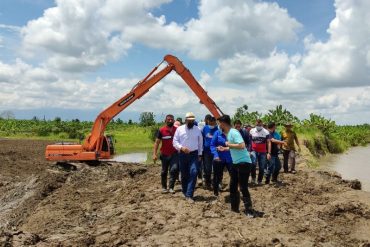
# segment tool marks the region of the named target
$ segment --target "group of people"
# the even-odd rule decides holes
[[[244,202],[245,214],[254,217],[251,198],[248,188],[249,181],[252,185],[262,185],[264,177],[266,185],[272,183],[276,184],[280,183],[278,178],[281,167],[279,153],[283,152],[283,172],[296,174],[295,166],[296,144],[300,152],[300,147],[296,133],[292,130],[293,124],[285,123],[285,129],[281,135],[276,131],[276,124],[272,122],[265,125],[262,120],[258,119],[254,126],[249,125],[243,126],[240,120],[235,120],[232,124],[230,116],[224,115],[217,119],[208,114],[203,122],[197,123],[194,114],[190,112],[185,115],[185,123],[181,124],[181,119],[175,120],[173,115],[169,114],[165,119],[165,125],[159,129],[154,145],[153,156],[155,162],[158,158],[158,150],[161,143],[160,158],[162,164],[161,181],[163,193],[175,193],[174,187],[177,179],[181,180],[182,191],[187,201],[194,204],[194,192],[199,178],[203,187],[212,191],[217,198],[222,190],[222,183],[224,170],[228,170],[230,177],[229,185],[231,210],[235,212],[239,212],[240,201]],[[170,172],[169,184],[166,180]],[[242,196],[240,199],[240,191]]]

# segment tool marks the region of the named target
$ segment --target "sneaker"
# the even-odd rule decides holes
[[[169,193],[174,194],[175,194],[175,190],[171,188],[169,191]]]
[[[296,174],[297,173],[296,170],[291,170],[292,175],[293,174]]]
[[[196,202],[190,197],[186,197],[186,201],[191,204],[194,204]]]
[[[255,218],[255,216],[253,210],[245,210],[244,213],[248,218]]]
[[[165,188],[163,188],[162,191],[163,194],[168,193],[168,190]]]
[[[219,191],[223,191],[223,187],[222,184],[220,184],[218,185]]]

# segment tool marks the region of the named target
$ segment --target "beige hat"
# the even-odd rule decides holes
[[[188,120],[195,120],[195,115],[191,112],[187,112],[189,113],[186,113],[185,119]]]

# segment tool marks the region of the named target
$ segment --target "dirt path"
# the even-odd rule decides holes
[[[196,192],[196,204],[187,204],[179,191],[174,195],[160,193],[159,179],[160,167],[131,164],[114,164],[95,167],[84,166],[78,171],[64,171],[43,160],[43,153],[46,142],[32,141],[0,140],[0,246],[22,246],[26,245],[47,246],[198,246],[370,246],[370,193],[350,189],[349,184],[334,174],[322,171],[315,171],[303,168],[295,175],[282,175],[284,185],[279,187],[267,185],[250,189],[254,205],[257,210],[264,212],[264,216],[260,218],[250,219],[243,215],[230,212],[227,197],[228,193],[224,192],[219,200],[214,199],[211,192],[199,188]]]

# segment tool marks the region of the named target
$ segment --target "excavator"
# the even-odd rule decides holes
[[[87,136],[82,144],[64,143],[59,143],[47,146],[45,154],[46,160],[61,162],[74,161],[89,162],[97,162],[110,159],[114,152],[114,146],[112,137],[108,135],[104,135],[106,127],[111,120],[135,101],[139,99],[144,95],[157,83],[174,70],[186,83],[199,99],[201,104],[204,104],[216,119],[224,114],[221,110],[197,81],[189,70],[183,64],[178,58],[172,55],[166,55],[160,64],[153,68],[147,76],[136,84],[131,90],[131,91],[102,111],[97,117],[94,123],[90,134]],[[155,73],[164,61],[168,64],[157,73]]]

